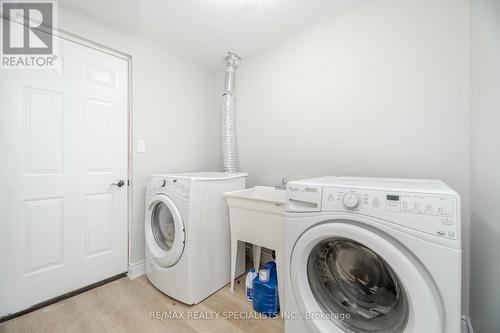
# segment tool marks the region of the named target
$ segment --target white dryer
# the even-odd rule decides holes
[[[181,174],[153,175],[148,180],[146,192],[145,225],[146,275],[153,285],[169,296],[187,304],[196,304],[230,282],[230,236],[228,210],[223,196],[224,192],[245,189],[246,173],[198,172]],[[238,272],[244,272],[244,262],[240,259]]]
[[[285,218],[285,332],[290,333],[319,332],[336,332],[363,333],[373,332],[396,333],[460,333],[461,305],[461,250],[460,199],[458,194],[442,182],[435,180],[381,179],[374,178],[325,177],[316,179],[290,182],[287,187],[287,210]]]

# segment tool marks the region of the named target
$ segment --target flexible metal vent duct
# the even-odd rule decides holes
[[[222,113],[221,117],[222,121],[222,140],[223,156],[224,172],[237,172],[236,144],[235,141],[235,98],[233,89],[234,87],[235,74],[237,66],[242,58],[233,53],[228,52],[228,55],[224,58],[226,66],[225,69],[225,77],[224,90],[222,98]]]

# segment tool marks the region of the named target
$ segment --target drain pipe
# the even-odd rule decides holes
[[[222,124],[222,146],[224,171],[232,173],[237,172],[236,142],[235,141],[235,109],[234,82],[236,69],[241,59],[238,55],[228,52],[228,55],[224,58],[225,62],[225,76],[224,89],[222,99],[222,112],[221,116]]]

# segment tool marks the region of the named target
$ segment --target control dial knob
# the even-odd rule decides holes
[[[357,194],[353,192],[348,192],[350,193],[345,194],[343,198],[343,203],[346,208],[352,209],[356,208],[359,204],[360,200],[358,195]]]

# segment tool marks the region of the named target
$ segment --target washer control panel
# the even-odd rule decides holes
[[[189,199],[190,185],[190,180],[181,178],[159,177],[151,177],[148,181],[147,187],[148,191],[154,191],[163,190],[166,192],[171,193],[180,197],[187,199]]]
[[[446,195],[404,192],[390,192],[375,190],[354,189],[331,187],[324,187],[321,206],[321,211],[354,211],[417,230],[445,238],[458,239],[459,221],[458,203],[455,197]]]

